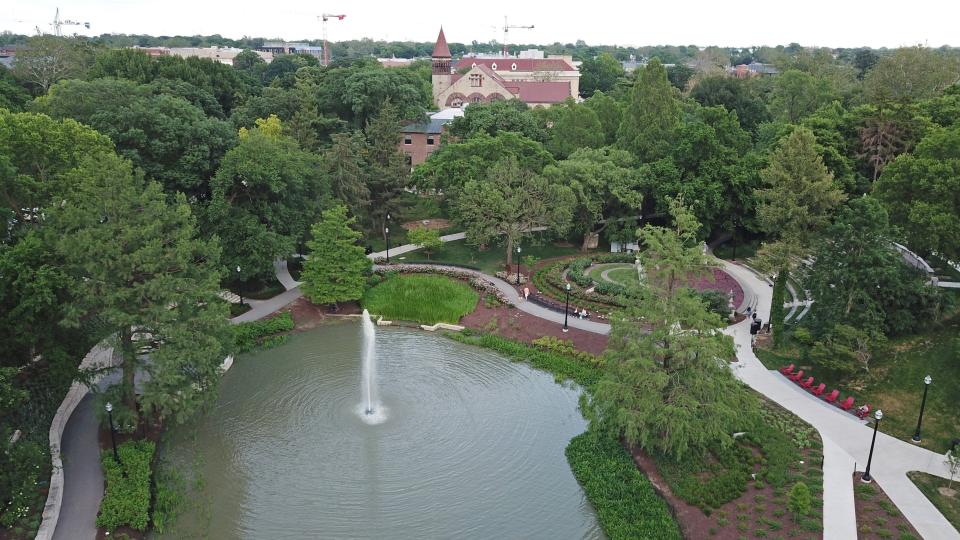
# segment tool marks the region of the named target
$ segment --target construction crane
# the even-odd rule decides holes
[[[347,16],[344,14],[327,14],[325,13],[318,17],[322,21],[323,45],[323,65],[328,65],[330,61],[330,56],[328,44],[328,33],[327,24],[329,19],[334,18],[341,21]]]
[[[90,28],[90,22],[80,22],[69,20],[61,20],[59,14],[59,9],[57,7],[55,17],[52,23],[50,23],[54,29],[54,34],[57,36],[62,36],[62,26],[79,26],[81,25],[88,29]]]
[[[526,25],[509,25],[507,20],[507,16],[504,16],[504,24],[503,29],[504,35],[502,49],[502,56],[507,58],[508,54],[508,33],[510,29],[534,29],[534,25],[524,26]]]

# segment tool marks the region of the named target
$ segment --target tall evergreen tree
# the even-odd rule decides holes
[[[670,145],[680,121],[680,109],[678,101],[674,96],[675,91],[667,79],[666,71],[660,62],[654,58],[644,69],[637,78],[624,111],[623,119],[618,134],[618,145],[634,153],[641,161],[648,162],[667,156],[670,151]]]
[[[371,170],[367,179],[367,186],[370,196],[369,214],[374,230],[382,231],[385,239],[386,216],[392,212],[396,213],[398,199],[407,185],[409,177],[409,168],[404,154],[398,147],[401,120],[398,108],[387,100],[381,107],[378,115],[366,125],[365,133],[369,144],[369,153]]]
[[[781,142],[780,146],[770,155],[768,167],[761,171],[761,178],[767,187],[757,190],[758,204],[758,219],[762,228],[776,238],[775,242],[765,245],[760,252],[761,258],[777,275],[774,287],[770,319],[775,332],[774,339],[779,342],[779,327],[783,322],[783,301],[787,278],[791,268],[802,257],[808,254],[815,238],[830,221],[834,209],[846,199],[845,195],[835,184],[833,176],[824,165],[821,157],[817,154],[815,137],[810,130],[800,127]]]
[[[232,346],[226,302],[219,298],[219,247],[217,241],[198,239],[195,220],[183,194],[176,195],[171,204],[159,183],[145,181],[129,162],[114,155],[103,155],[85,160],[70,176],[76,188],[52,212],[52,233],[58,236],[56,245],[67,273],[76,281],[73,287],[75,298],[67,310],[65,324],[77,325],[86,318],[95,317],[114,330],[123,361],[121,385],[126,405],[182,421],[215,397],[222,361]],[[140,370],[148,375],[138,399],[134,392],[134,376]]]
[[[313,240],[306,242],[310,257],[305,264],[301,278],[304,282],[302,289],[307,298],[318,304],[332,304],[359,299],[363,296],[365,281],[365,274],[370,270],[371,263],[364,253],[364,248],[358,243],[363,234],[353,229],[356,219],[348,216],[346,206],[338,205],[324,211],[321,221],[314,225],[312,229]]]

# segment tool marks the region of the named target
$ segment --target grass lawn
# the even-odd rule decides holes
[[[367,291],[362,300],[362,305],[374,315],[379,315],[389,320],[398,320],[413,321],[424,324],[433,324],[440,322],[455,324],[465,315],[473,311],[479,299],[479,294],[465,283],[447,277],[432,275],[415,274],[393,276]]]
[[[476,247],[468,244],[462,240],[446,243],[432,254],[430,261],[438,263],[450,263],[475,267],[488,274],[492,274],[503,269],[505,264],[505,248],[501,246],[490,246],[484,251],[478,251]],[[578,247],[574,245],[559,245],[544,242],[540,245],[522,245],[521,257],[531,255],[541,259],[570,255],[580,253]],[[396,257],[397,262],[414,262],[427,261],[427,256],[418,250]],[[515,259],[512,264],[517,264]]]
[[[617,268],[610,271],[607,275],[608,278],[618,283],[623,284],[632,283],[637,281],[638,277],[636,268],[631,267],[626,267],[622,268]],[[600,279],[600,275],[596,276],[592,276],[596,281]]]
[[[960,393],[960,316],[955,316],[940,327],[914,336],[891,339],[886,349],[878,353],[870,363],[870,371],[845,379],[817,369],[807,361],[801,361],[795,348],[775,351],[755,349],[758,357],[768,369],[777,369],[792,362],[816,378],[816,384],[826,383],[828,392],[834,388],[840,389],[841,397],[853,395],[858,406],[867,402],[875,411],[878,407],[885,412],[880,431],[903,440],[910,440],[915,430],[923,393],[923,378],[929,374],[934,380],[929,389],[922,427],[922,446],[940,454],[947,450],[952,439],[960,436],[960,418],[956,414],[956,403]]]
[[[952,496],[947,496],[941,493],[938,488],[948,488],[949,480],[917,471],[908,472],[908,476],[927,497],[941,512],[954,527],[960,529],[960,492],[960,482],[954,481],[951,489],[956,490]]]

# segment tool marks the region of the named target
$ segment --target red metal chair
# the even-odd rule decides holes
[[[851,395],[848,398],[838,405],[843,409],[843,410],[848,411],[853,407],[854,403],[854,399]]]
[[[805,389],[810,389],[813,385],[814,381],[814,377],[811,376],[805,381],[801,384],[801,387]]]
[[[821,396],[825,390],[825,384],[821,383],[815,388],[810,390],[813,395],[817,396]]]
[[[835,389],[823,399],[829,403],[834,403],[837,399],[839,395],[839,390]]]
[[[804,372],[803,370],[799,370],[799,371],[790,376],[789,377],[790,380],[795,381],[795,382],[800,380],[803,376]]]
[[[789,366],[784,367],[780,369],[780,372],[785,375],[791,375],[793,372],[795,366],[794,364],[790,364]]]
[[[869,403],[862,406],[856,409],[855,414],[861,420],[867,417],[871,410]]]

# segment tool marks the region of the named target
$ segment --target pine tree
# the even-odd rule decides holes
[[[369,144],[370,170],[367,179],[367,186],[370,196],[369,214],[374,230],[384,231],[386,225],[386,216],[397,209],[397,201],[408,181],[409,170],[404,153],[397,146],[400,136],[400,117],[398,108],[388,101],[381,107],[378,115],[366,125],[365,133]]]
[[[231,347],[227,304],[219,298],[219,246],[216,240],[199,239],[194,217],[184,195],[178,194],[171,204],[159,183],[149,182],[125,160],[110,154],[88,159],[67,176],[77,187],[52,211],[50,231],[59,236],[56,245],[68,274],[75,280],[74,299],[68,307],[65,323],[74,326],[93,316],[115,331],[123,358],[121,383],[125,404],[133,411],[139,400],[134,393],[134,376],[141,369],[150,376],[143,384],[139,403],[142,409],[182,421],[215,397],[220,365]]]
[[[357,219],[348,216],[346,206],[338,205],[323,212],[322,220],[312,227],[312,239],[306,243],[311,257],[305,263],[302,275],[303,284],[302,289],[307,298],[318,304],[336,304],[340,302],[356,300],[363,296],[365,281],[365,274],[370,270],[371,262],[365,255],[363,246],[357,244],[363,234],[351,228]]]
[[[666,70],[658,60],[654,59],[644,69],[637,78],[623,114],[623,118],[618,134],[618,145],[623,148],[632,152],[643,162],[654,161],[669,155],[671,143],[680,120],[680,106],[674,95],[674,91],[667,78]]]

